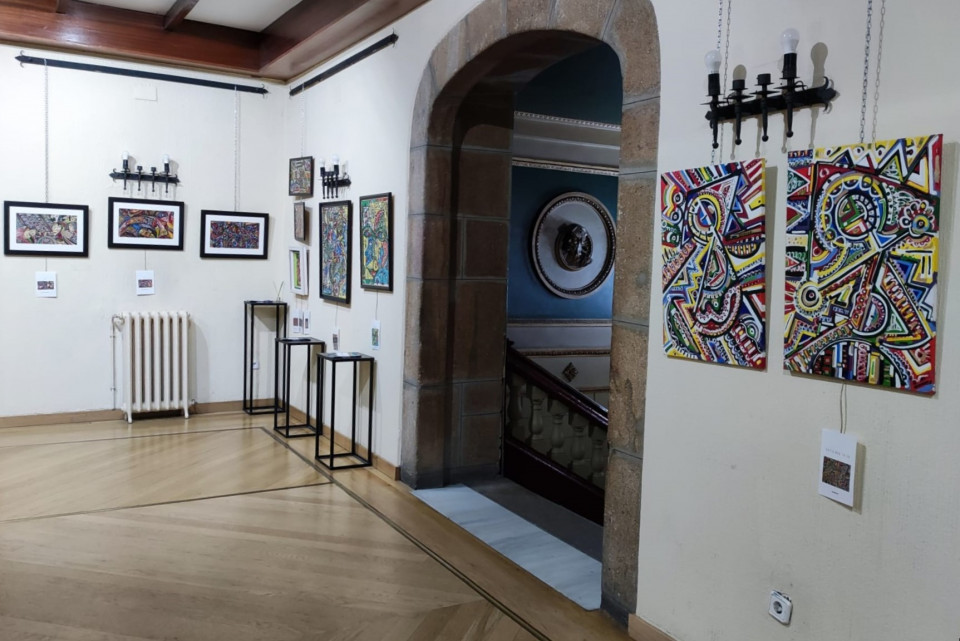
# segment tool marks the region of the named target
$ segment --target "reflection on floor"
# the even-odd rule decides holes
[[[591,610],[599,608],[601,599],[601,563],[595,559],[474,490],[461,484],[438,489],[414,491],[416,496],[518,565],[586,609]],[[492,484],[485,488],[491,494],[507,497],[511,494],[509,486]],[[536,502],[528,497],[512,499],[515,504],[525,508],[530,513],[536,512]],[[541,522],[547,522],[558,519],[554,510],[541,513]],[[569,537],[570,528],[564,528]]]

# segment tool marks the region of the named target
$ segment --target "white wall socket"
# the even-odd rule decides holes
[[[770,600],[769,613],[770,615],[785,625],[790,623],[792,612],[792,602],[790,597],[778,591],[772,591]]]

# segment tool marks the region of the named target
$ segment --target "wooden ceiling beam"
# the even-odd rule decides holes
[[[319,2],[312,0],[302,0],[263,30],[264,40],[262,45],[261,62],[263,66],[268,65],[304,41],[322,31],[365,5],[370,0],[326,0]]]
[[[17,0],[0,0],[0,41],[76,50],[103,55],[128,57],[143,60],[253,74],[260,72],[261,35],[253,32],[191,21],[183,21],[175,32],[164,29],[165,16],[93,4],[76,0],[60,0],[58,13],[29,10],[9,4]],[[34,10],[37,3],[45,4],[48,0],[36,0]]]
[[[164,17],[163,26],[165,30],[175,29],[183,23],[189,14],[195,7],[200,0],[176,0]]]

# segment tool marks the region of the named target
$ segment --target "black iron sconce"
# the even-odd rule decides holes
[[[163,182],[165,186],[165,193],[168,193],[170,183],[176,185],[180,183],[178,176],[170,174],[170,159],[168,155],[162,156],[163,171],[159,173],[156,166],[151,167],[149,172],[143,172],[143,165],[137,165],[135,171],[131,171],[128,152],[124,151],[122,155],[122,171],[114,169],[109,176],[115,180],[122,179],[124,183],[124,190],[126,190],[127,182],[136,180],[138,185],[137,189],[139,193],[142,188],[142,182],[145,180],[152,183],[151,191],[155,192],[157,182]]]
[[[333,156],[330,166],[326,165],[324,159],[319,160],[322,189],[322,198],[338,198],[340,195],[340,189],[351,186],[351,180],[346,171],[346,163],[343,163],[343,172],[341,175],[341,165],[339,156]]]
[[[734,121],[735,145],[741,144],[741,126],[743,118],[760,115],[761,119],[762,141],[768,141],[768,117],[770,113],[785,112],[785,135],[789,138],[793,136],[793,125],[794,113],[797,109],[817,105],[828,107],[837,94],[828,77],[821,86],[809,88],[797,80],[797,49],[799,42],[799,33],[794,29],[787,29],[781,35],[781,44],[783,52],[783,69],[781,86],[774,90],[768,89],[772,83],[770,74],[759,74],[757,78],[758,91],[754,92],[752,99],[745,99],[745,82],[742,78],[733,80],[731,93],[721,99],[719,71],[721,60],[719,51],[713,50],[706,55],[705,61],[708,71],[708,83],[709,109],[706,116],[711,125],[714,149],[718,148],[717,137],[720,122]]]

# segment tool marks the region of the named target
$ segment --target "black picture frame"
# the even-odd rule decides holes
[[[352,248],[353,214],[352,201],[348,200],[321,203],[319,207],[320,243],[320,278],[319,295],[321,299],[350,305],[352,277]],[[337,233],[328,222],[328,213],[336,212],[341,216],[345,208],[345,238],[333,243],[331,234]],[[335,283],[341,286],[334,290],[330,285]],[[338,250],[342,250],[342,257],[339,256]],[[341,267],[333,273],[336,266]],[[345,278],[340,278],[341,273]]]
[[[359,200],[360,258],[360,285],[362,289],[373,291],[393,292],[394,238],[394,221],[393,198],[392,192],[385,193],[361,196]],[[369,278],[366,259],[371,234],[376,232],[371,228],[368,232],[367,219],[370,211],[369,207],[365,207],[365,202],[378,201],[386,204],[386,260],[381,263],[377,274],[373,278]],[[381,279],[382,270],[386,270],[386,279]],[[383,280],[386,282],[377,282]]]
[[[108,201],[108,247],[114,249],[144,249],[182,251],[184,247],[184,215],[185,207],[184,202],[161,200],[111,197]],[[168,213],[172,215],[169,237],[157,237],[156,232],[151,236],[149,230],[151,223],[156,230],[156,221],[150,221],[149,213]],[[136,216],[143,219],[135,226],[124,218],[127,214],[122,214],[126,208],[147,213]],[[139,227],[140,233],[135,232]]]
[[[200,258],[252,259],[267,259],[269,244],[269,214],[211,210],[201,210]],[[217,247],[211,242],[212,232],[212,224],[217,222],[234,223],[246,225],[254,224],[259,228],[258,233],[259,248],[255,249],[232,246],[224,246],[222,240]]]
[[[89,257],[89,207],[85,205],[39,203],[23,201],[4,201],[4,255],[75,257]],[[16,235],[17,228],[16,217],[23,214],[36,214],[57,217],[77,215],[76,228],[66,237],[62,228],[54,229],[54,225],[62,225],[62,221],[50,221],[50,229],[41,230],[46,237],[45,242],[21,242]],[[76,239],[76,243],[62,242],[57,241],[68,241],[71,236]]]
[[[304,156],[306,157],[292,158],[289,161],[288,177],[289,189],[289,195],[305,198],[313,197],[314,189],[315,168],[313,156]]]

